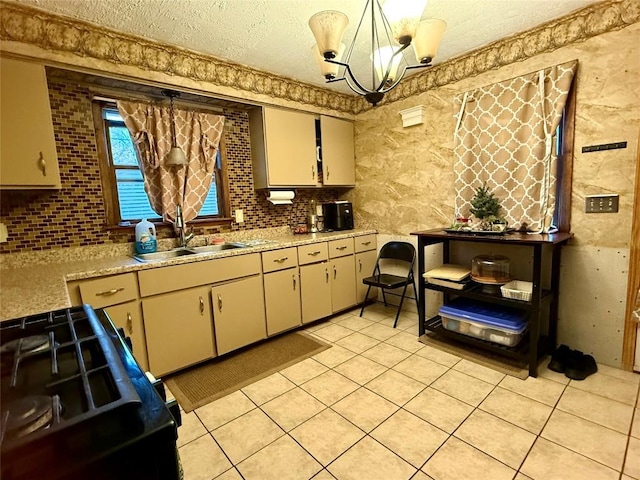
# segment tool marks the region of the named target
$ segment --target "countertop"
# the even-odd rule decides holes
[[[123,248],[118,248],[118,254],[114,256],[96,256],[96,248],[76,247],[70,259],[53,255],[48,263],[18,265],[14,262],[3,262],[3,267],[0,271],[0,321],[71,307],[67,286],[67,281],[79,280],[180,264],[189,263],[271,250],[371,234],[375,234],[376,230],[366,229],[355,229],[347,231],[297,235],[285,234],[269,238],[266,243],[248,247],[212,253],[193,255],[166,260],[142,263],[123,252]],[[104,250],[110,247],[99,247]]]

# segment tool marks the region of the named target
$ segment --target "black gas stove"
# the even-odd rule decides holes
[[[103,310],[95,310],[86,306],[57,311],[4,322],[0,326],[0,398],[1,402],[0,461],[3,480],[50,479],[137,479],[161,479],[174,480],[179,478],[179,464],[176,447],[176,420],[165,403],[164,390],[161,383],[152,384],[135,361],[125,342]]]

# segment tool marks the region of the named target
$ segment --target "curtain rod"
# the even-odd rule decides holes
[[[114,103],[118,100],[152,102],[170,101],[168,98],[160,96],[139,94],[133,94],[130,92],[126,92],[114,91],[108,88],[96,88],[94,92],[92,88],[93,100]],[[202,103],[180,100],[174,100],[174,104],[179,107],[190,107],[213,112],[222,112],[225,110],[221,107],[213,106],[206,103]],[[113,95],[118,98],[109,97],[104,95]]]

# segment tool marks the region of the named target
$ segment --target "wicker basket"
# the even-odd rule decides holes
[[[503,297],[508,298],[524,301],[530,301],[532,296],[533,284],[532,282],[514,280],[500,287],[501,291]]]

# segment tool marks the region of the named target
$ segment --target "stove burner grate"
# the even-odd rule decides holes
[[[50,348],[51,344],[49,335],[44,334],[39,335],[34,335],[14,340],[5,344],[0,347],[0,353],[4,354],[11,353],[13,354],[17,352],[20,354],[41,352]]]

